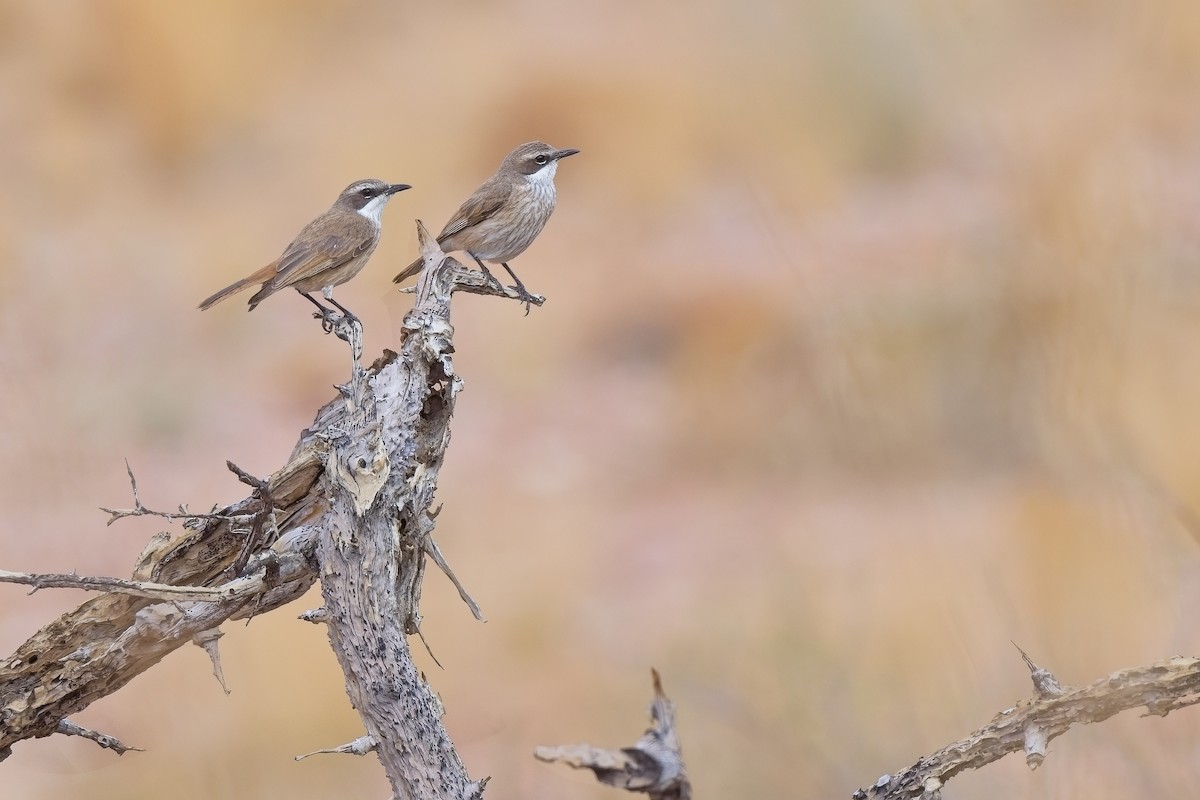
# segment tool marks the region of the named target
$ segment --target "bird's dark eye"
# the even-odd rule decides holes
[[[360,194],[365,198],[371,198],[375,193],[374,189],[367,187],[360,190]]]
[[[548,161],[548,156],[544,155],[539,155],[535,157],[534,161],[539,165],[545,165]]]

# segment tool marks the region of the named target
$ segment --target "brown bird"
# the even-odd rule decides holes
[[[489,276],[484,260],[499,263],[512,277],[529,313],[529,293],[507,262],[524,252],[543,229],[556,206],[555,174],[559,160],[579,152],[575,149],[557,149],[543,142],[537,141],[521,145],[506,156],[496,173],[481,185],[451,218],[436,239],[444,252],[466,251]],[[419,258],[395,277],[392,282],[399,283],[420,271],[423,263]]]
[[[332,288],[352,279],[366,264],[380,239],[382,210],[393,194],[411,188],[405,184],[392,184],[376,179],[365,179],[353,183],[342,192],[330,209],[307,225],[278,259],[252,274],[217,292],[200,303],[199,308],[206,309],[254,284],[261,284],[261,288],[249,299],[249,311],[280,289],[291,287],[320,309],[323,323],[328,331],[333,312],[310,295],[319,289],[325,299],[351,320],[356,317],[332,297]]]

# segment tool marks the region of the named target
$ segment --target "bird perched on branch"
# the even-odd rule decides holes
[[[496,173],[481,185],[451,218],[436,239],[444,252],[466,251],[489,276],[485,261],[499,263],[516,282],[515,288],[525,303],[527,315],[531,296],[507,262],[524,252],[543,229],[556,206],[555,174],[559,160],[580,152],[575,149],[557,149],[543,142],[537,141],[521,145],[505,157]],[[395,277],[392,282],[399,283],[420,272],[423,262],[419,258]]]
[[[391,195],[412,187],[405,184],[391,184],[375,178],[355,182],[343,190],[330,209],[307,225],[278,259],[202,301],[198,308],[206,309],[252,285],[261,284],[261,288],[249,300],[250,311],[272,294],[290,286],[320,309],[323,325],[329,330],[334,312],[317,301],[310,293],[319,290],[324,298],[348,319],[356,320],[355,316],[331,296],[333,288],[352,279],[366,264],[379,242],[381,231],[381,214]]]

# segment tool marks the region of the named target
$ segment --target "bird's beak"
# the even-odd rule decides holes
[[[411,186],[406,184],[391,184],[385,191],[386,195],[391,195],[411,188]]]
[[[578,149],[568,148],[553,151],[551,155],[552,159],[557,160],[576,154],[580,152]]]

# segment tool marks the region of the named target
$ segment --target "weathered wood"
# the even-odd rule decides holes
[[[54,734],[62,720],[121,687],[195,635],[241,613],[275,608],[304,593],[315,579],[315,571],[299,566],[293,574],[282,578],[258,603],[244,597],[235,602],[206,602],[197,607],[182,605],[165,610],[160,600],[110,592],[87,601],[43,627],[0,664],[0,761],[8,755],[16,741]],[[314,541],[286,537],[321,514],[322,504],[314,489],[322,466],[307,431],[287,464],[268,480],[274,508],[264,508],[258,492],[222,510],[223,518],[197,519],[175,538],[161,534],[152,538],[133,569],[136,581],[198,587],[244,576],[226,574],[241,552],[247,537],[271,518],[273,537],[290,541],[287,551],[300,553]]]
[[[550,763],[561,763],[577,769],[590,769],[601,783],[634,792],[644,792],[653,800],[691,800],[692,790],[683,760],[675,719],[675,707],[663,691],[660,675],[653,669],[652,674],[655,697],[650,707],[651,726],[633,746],[614,750],[593,747],[589,745],[545,746],[535,749],[535,758]]]
[[[216,644],[211,631],[225,621],[265,613],[302,595],[322,572],[328,605],[322,616],[345,668],[351,698],[371,731],[387,729],[391,737],[379,754],[394,786],[430,787],[439,794],[405,794],[442,797],[448,781],[470,798],[483,784],[469,783],[440,724],[440,708],[409,660],[405,635],[419,631],[419,602],[426,552],[438,553],[432,539],[432,504],[458,382],[451,364],[450,296],[455,290],[513,298],[514,291],[444,255],[434,246],[418,286],[416,304],[406,319],[402,353],[387,351],[364,371],[355,363],[352,379],[341,395],[319,410],[313,424],[302,433],[286,465],[262,482],[229,465],[254,491],[244,499],[211,513],[157,512],[144,508],[134,488],[134,509],[110,512],[111,517],[154,515],[186,520],[181,534],[154,536],[133,568],[133,580],[9,574],[29,585],[116,589],[89,600],[38,631],[0,664],[0,761],[20,740],[65,732],[64,719],[118,689],[179,647],[193,641]],[[318,556],[327,560],[324,570],[316,569]],[[479,611],[455,581],[474,613]]]
[[[853,796],[857,800],[935,800],[946,782],[963,771],[981,768],[1011,753],[1025,751],[1027,765],[1034,770],[1044,762],[1048,743],[1066,732],[1074,725],[1103,721],[1125,710],[1142,707],[1151,715],[1164,716],[1171,711],[1200,702],[1200,659],[1177,657],[1146,666],[1117,671],[1082,688],[1062,687],[1049,671],[1039,667],[1022,652],[1035,686],[1036,696],[996,715],[991,722],[962,739],[942,748],[895,775],[883,775],[870,788],[858,790]]]
[[[241,613],[268,610],[301,595],[311,584],[315,574],[308,564],[308,555],[315,548],[314,530],[303,527],[279,542],[279,550],[261,554],[246,566],[253,574],[262,571],[267,560],[275,564],[263,574],[271,574],[271,584],[261,583],[263,593],[192,602],[164,601],[110,592],[93,599],[44,627],[0,664],[0,761],[11,753],[11,746],[20,740],[60,733],[63,719],[120,688],[174,650],[191,642],[193,637],[214,628]],[[280,551],[297,557],[272,558]]]
[[[332,436],[323,482],[330,506],[320,545],[321,581],[329,639],[345,675],[347,691],[398,797],[423,799],[472,797],[472,784],[441,721],[442,707],[412,661],[406,635],[419,631],[419,603],[426,548],[435,523],[430,510],[449,437],[449,423],[461,382],[453,368],[449,301],[458,265],[442,254],[433,238],[420,226],[422,253],[427,262],[416,303],[405,319],[401,352],[390,367],[403,372],[404,381],[386,381],[388,370],[352,382],[347,392],[347,414],[341,435]]]

